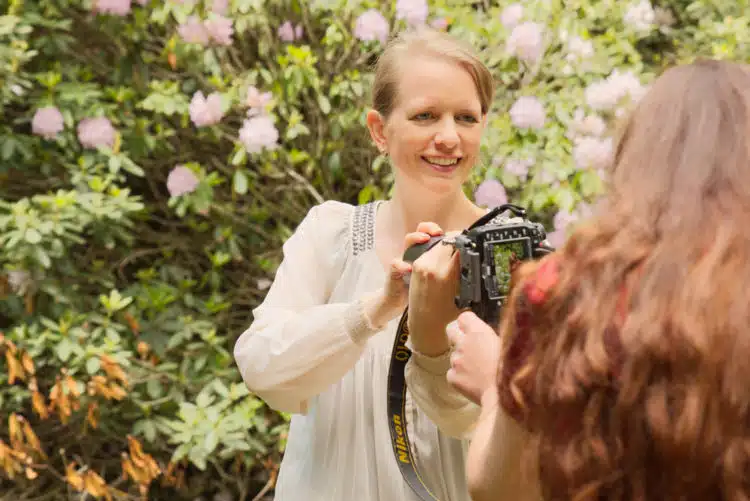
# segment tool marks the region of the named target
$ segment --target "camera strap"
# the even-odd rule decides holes
[[[387,385],[387,409],[392,446],[397,463],[404,479],[421,501],[440,501],[438,497],[426,486],[418,470],[407,432],[407,422],[405,408],[407,386],[405,379],[405,367],[410,358],[412,353],[406,344],[409,336],[408,325],[408,307],[402,315],[396,331],[390,362]],[[525,217],[526,213],[525,208],[512,204],[504,204],[494,208],[471,225],[470,230],[485,225],[506,212],[518,217]],[[432,237],[429,242],[416,246],[412,252],[406,251],[405,258],[415,255],[411,260],[426,252],[440,241],[443,237]],[[552,248],[540,247],[533,252],[539,255],[550,252]],[[487,313],[493,316],[499,314],[499,310]]]
[[[387,402],[389,425],[393,450],[399,468],[403,477],[409,486],[422,501],[440,501],[438,497],[426,486],[419,473],[411,447],[407,432],[407,422],[405,408],[407,386],[405,380],[405,367],[411,356],[411,351],[406,344],[409,336],[408,325],[408,308],[403,314],[399,322],[393,347],[388,375],[387,388],[388,397]]]

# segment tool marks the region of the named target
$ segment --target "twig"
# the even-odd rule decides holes
[[[312,185],[309,181],[299,174],[291,169],[286,169],[287,174],[304,185],[307,190],[316,200],[318,204],[322,204],[325,201],[319,192]]]
[[[276,472],[271,472],[270,477],[268,481],[258,494],[251,501],[260,501],[270,489],[274,487],[276,479]]]

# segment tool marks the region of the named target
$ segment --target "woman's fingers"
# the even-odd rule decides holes
[[[435,223],[431,222],[421,222],[417,227],[417,232],[427,233],[431,236],[439,236],[443,234],[443,231],[441,227]]]
[[[399,279],[408,274],[412,272],[412,265],[400,259],[396,258],[391,263],[391,279]]]
[[[405,238],[405,248],[407,249],[415,245],[421,244],[426,242],[432,237],[428,233],[422,232],[417,231],[417,232],[408,233]]]

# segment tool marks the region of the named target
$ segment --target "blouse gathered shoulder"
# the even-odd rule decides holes
[[[283,259],[264,301],[253,311],[253,322],[235,344],[234,355],[245,385],[272,408],[292,414],[288,439],[275,491],[275,501],[419,501],[401,476],[391,445],[387,409],[387,376],[398,317],[379,330],[368,323],[360,301],[384,285],[385,271],[374,249],[375,215],[380,202],[356,206],[330,200],[312,208],[283,247]],[[442,501],[469,501],[464,468],[469,438],[481,410],[450,386],[445,377],[450,366],[449,355],[430,357],[414,352],[406,367],[407,396],[406,401],[407,430],[418,468],[427,486]]]

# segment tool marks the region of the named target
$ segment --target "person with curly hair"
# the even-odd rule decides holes
[[[483,407],[467,460],[467,478],[474,501],[507,499],[508,489],[549,501],[661,501],[750,500],[750,224],[750,73],[745,65],[723,61],[703,60],[669,69],[659,77],[633,111],[620,136],[610,171],[607,193],[592,218],[580,225],[557,252],[540,260],[523,264],[514,274],[512,293],[499,328],[500,336],[471,313],[463,313],[449,333],[460,355],[447,376],[454,386]],[[487,345],[496,345],[495,357],[487,356]],[[520,483],[537,488],[517,489]]]

